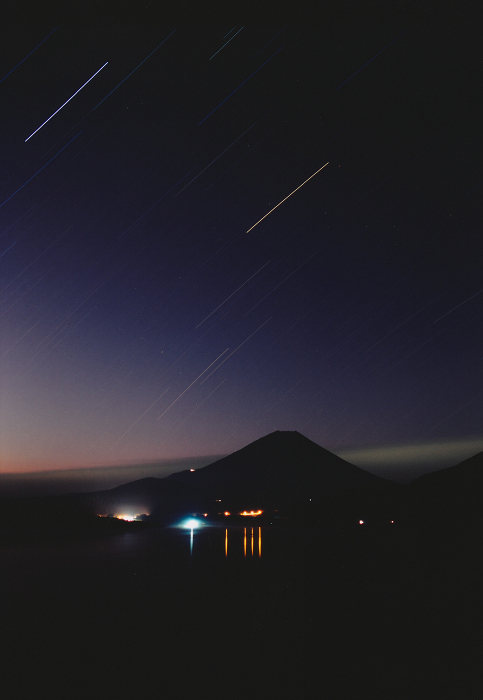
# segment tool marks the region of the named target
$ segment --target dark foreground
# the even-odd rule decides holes
[[[189,532],[155,529],[110,536],[29,542],[21,541],[0,544],[1,582],[0,610],[5,651],[2,658],[4,687],[13,687],[12,697],[133,697],[368,698],[398,699],[452,697],[462,700],[480,697],[482,667],[480,535],[447,528],[416,533],[394,526],[334,528],[290,524],[262,526],[262,549],[259,557],[258,529],[255,523],[253,556],[250,523],[245,557],[242,527],[229,530],[226,557],[224,528],[208,529],[194,535],[193,553],[190,557]]]

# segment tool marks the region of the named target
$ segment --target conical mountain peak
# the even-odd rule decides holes
[[[191,485],[206,493],[248,504],[263,503],[275,506],[285,503],[319,497],[354,487],[378,485],[386,481],[349,463],[320,446],[296,431],[274,431],[231,454],[195,472],[186,471],[173,474],[166,479]]]

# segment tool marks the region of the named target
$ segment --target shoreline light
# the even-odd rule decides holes
[[[182,527],[193,530],[193,529],[198,528],[202,525],[202,522],[197,519],[193,518],[189,518],[191,519],[188,519],[182,523]]]

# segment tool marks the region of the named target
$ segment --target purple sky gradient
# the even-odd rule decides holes
[[[383,15],[333,16],[325,27],[245,27],[216,54],[230,28],[143,27],[86,29],[31,25],[5,38],[1,79],[0,257],[0,471],[6,473],[142,464],[229,453],[274,430],[295,430],[362,467],[388,475],[455,463],[483,447],[481,219],[481,48],[471,21],[445,16],[435,25],[423,11],[415,18],[395,8]],[[251,230],[253,225],[326,163],[330,163]],[[108,65],[66,103],[107,61]],[[26,141],[64,103],[64,107]]]

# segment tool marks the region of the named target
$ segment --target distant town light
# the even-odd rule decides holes
[[[364,522],[363,520],[359,520],[359,524],[361,525],[365,523]]]
[[[263,513],[263,511],[262,510],[252,511],[254,510],[248,511],[246,511],[246,510],[240,513],[239,514],[239,515],[244,516],[257,516]]]
[[[150,514],[145,512],[146,513],[130,514],[109,514],[106,516],[98,516],[101,517],[105,517],[130,522],[136,521],[140,521],[146,516]]]
[[[194,472],[196,470],[192,468],[191,467],[190,472]]]
[[[226,511],[224,513],[225,516],[229,516],[230,514],[230,512]]]

